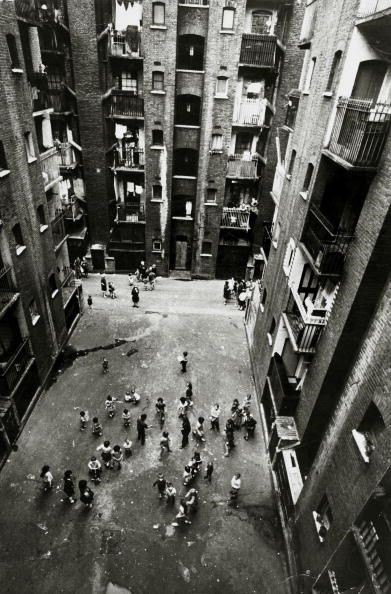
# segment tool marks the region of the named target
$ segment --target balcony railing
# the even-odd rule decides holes
[[[303,300],[299,292],[299,283],[290,278],[289,284],[291,291],[291,293],[287,309],[289,312],[300,313],[302,319],[305,324],[309,324],[322,326],[326,325],[330,312],[322,306],[318,304],[313,304],[310,300],[306,299]]]
[[[75,109],[72,101],[68,93],[66,93],[65,89],[49,89],[47,92],[49,106],[52,107],[55,113],[64,113],[71,112]]]
[[[265,120],[266,106],[267,101],[256,99],[242,99],[239,103],[235,105],[233,117],[233,123],[238,124],[252,126],[262,126]]]
[[[11,268],[10,266],[4,266],[0,271],[0,312],[9,303],[17,292],[17,290],[12,279]]]
[[[295,378],[289,378],[286,371],[283,361],[280,355],[276,354],[272,357],[268,375],[275,402],[277,409],[278,415],[289,416],[293,416],[297,407],[300,396],[300,392],[296,390],[297,382]]]
[[[221,227],[225,228],[234,229],[239,229],[247,231],[249,230],[249,226],[250,212],[239,208],[234,208],[224,207],[223,210],[221,222]]]
[[[57,155],[60,168],[61,167],[74,167],[77,163],[73,146],[68,142],[60,143],[57,148],[58,148],[58,153]]]
[[[337,106],[337,111],[328,148],[329,152],[339,157],[353,167],[367,167],[374,168],[378,165],[389,130],[391,118],[391,104],[380,103],[374,104],[372,100],[346,97],[340,97]]]
[[[71,219],[74,221],[80,220],[83,216],[84,212],[77,200],[64,205],[63,204],[63,209],[64,215],[66,219]]]
[[[51,226],[53,238],[53,240],[55,247],[62,243],[66,236],[65,223],[65,213],[61,210],[51,222]]]
[[[315,0],[307,0],[307,5],[305,10],[299,42],[299,47],[305,49],[309,47],[314,33],[316,23],[317,11],[319,2]]]
[[[43,178],[45,186],[45,192],[48,188],[48,186],[58,179],[60,176],[59,164],[58,159],[58,152],[56,147],[53,147],[41,154],[40,155],[40,162],[42,173]]]
[[[71,287],[75,286],[75,271],[71,268],[69,266],[65,266],[60,270],[59,275],[59,279],[61,288]]]
[[[277,65],[277,37],[273,35],[257,34],[243,34],[240,57],[240,63],[244,65],[268,68],[275,68]]]
[[[264,230],[262,242],[262,249],[267,259],[269,256],[272,240],[272,223],[268,223],[266,221],[263,225],[263,230]]]
[[[272,192],[273,197],[277,204],[279,204],[283,188],[285,177],[285,169],[281,164],[277,164],[273,181]]]
[[[362,0],[360,4],[359,10],[357,15],[359,19],[363,18],[367,18],[375,14],[386,10],[391,8],[391,0]]]
[[[347,233],[342,230],[334,232],[331,224],[328,220],[314,204],[310,209],[302,238],[302,242],[312,258],[314,266],[320,275],[333,276],[337,276],[341,275],[347,251],[353,236]]]
[[[297,314],[286,312],[283,317],[286,324],[293,348],[297,352],[305,354],[306,353],[310,354],[315,353],[315,348],[318,341],[323,330],[323,326],[319,326],[318,324],[305,324],[303,321],[301,316]]]
[[[109,39],[109,54],[113,57],[138,58],[142,58],[141,38],[139,32],[135,39],[127,39],[125,31],[110,30]]]
[[[145,164],[145,157],[143,149],[125,149],[122,151],[122,155],[116,151],[115,154],[115,161],[114,168],[140,169],[143,169]]]
[[[141,222],[145,222],[145,212],[144,205],[139,203],[128,203],[126,204],[122,204],[117,206],[117,221],[122,221],[134,223]]]
[[[144,117],[144,100],[141,98],[136,96],[130,95],[128,91],[113,90],[108,105],[108,115],[112,117],[122,117],[120,116],[142,118]]]
[[[227,173],[227,177],[236,178],[241,178],[256,179],[257,177],[258,161],[257,157],[252,157],[249,159],[244,159],[242,154],[236,154],[228,156]]]
[[[32,357],[30,350],[29,339],[25,338],[18,346],[10,357],[8,361],[4,363],[0,363],[0,393],[2,396],[6,396],[10,395],[22,376],[28,364]]]
[[[352,530],[355,540],[366,566],[367,574],[370,579],[374,592],[381,594],[386,594],[390,592],[391,588],[391,581],[389,577],[389,555],[387,558],[387,553],[390,547],[388,543],[389,537],[383,541],[372,521],[364,521],[358,526],[353,526]],[[389,532],[386,527],[386,531]]]

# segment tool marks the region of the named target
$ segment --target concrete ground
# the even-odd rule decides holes
[[[42,395],[0,477],[0,593],[5,594],[154,594],[164,590],[172,594],[248,594],[284,594],[286,590],[282,540],[274,504],[258,409],[254,401],[253,407],[258,423],[255,439],[247,443],[243,438],[243,431],[236,433],[237,446],[230,458],[223,457],[223,437],[207,429],[206,442],[200,449],[203,461],[213,460],[215,469],[211,485],[200,476],[195,486],[200,490],[200,507],[190,527],[171,527],[176,511],[160,501],[152,484],[159,471],[175,484],[179,495],[185,491],[181,480],[183,469],[195,449],[193,439],[186,449],[180,450],[180,425],[176,412],[178,397],[184,394],[186,379],[193,382],[195,408],[190,416],[192,424],[201,413],[208,419],[211,404],[217,401],[222,405],[224,425],[234,397],[242,398],[253,389],[242,314],[231,304],[223,305],[221,282],[159,279],[155,292],[140,291],[140,309],[132,308],[127,276],[113,276],[118,295],[116,300],[104,299],[99,292],[99,276],[93,275],[83,283],[85,297],[93,295],[93,310],[86,309],[71,339],[72,346],[78,350],[109,346],[109,350],[92,350],[61,370],[52,386]],[[74,505],[62,501],[62,475],[65,469],[72,469],[76,479],[87,478],[87,462],[102,440],[79,430],[79,412],[82,408],[88,410],[90,417],[96,414],[103,420],[105,438],[121,445],[128,433],[134,441],[134,452],[119,471],[104,470],[102,484],[92,487],[95,492],[95,507],[88,512],[79,501]],[[153,402],[162,395],[169,406],[166,427],[172,437],[173,452],[159,462],[160,428],[150,429],[144,449],[136,442],[135,419],[144,410],[148,415],[148,421],[156,425]],[[133,423],[130,429],[123,429],[120,416],[124,405],[120,402],[115,419],[106,419],[104,401],[108,392],[120,399],[129,385],[135,385],[142,396],[142,404],[132,409]],[[238,510],[227,505],[230,481],[235,472],[242,473],[242,490]],[[49,464],[55,477],[55,487],[50,494],[43,494],[39,473],[43,464]],[[190,352],[187,375],[181,373],[176,357],[186,348]],[[105,355],[110,364],[110,374],[102,375],[101,362]],[[122,339],[126,342],[115,347],[115,339]]]

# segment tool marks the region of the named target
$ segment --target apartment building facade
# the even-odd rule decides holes
[[[391,246],[389,177],[391,160],[390,26],[391,4],[388,0],[348,0],[344,2],[308,0],[299,43],[305,55],[298,95],[299,105],[289,138],[276,169],[273,196],[276,202],[270,253],[264,273],[245,314],[254,374],[268,438],[269,454],[283,521],[293,549],[298,552],[298,563],[290,578],[297,591],[327,594],[347,592],[382,593],[391,592],[390,423],[389,389],[390,315],[389,255]]]
[[[253,245],[267,154],[269,132],[273,117],[289,29],[299,10],[293,2],[274,0],[238,2],[233,0],[187,0],[176,2],[102,0],[98,2],[68,3],[68,13],[73,52],[79,57],[74,63],[75,89],[78,100],[85,180],[88,195],[91,262],[96,269],[117,270],[134,270],[142,259],[156,263],[161,274],[184,270],[195,277],[212,278],[245,273]]]
[[[76,231],[73,245],[72,233],[79,225],[71,211],[77,208],[75,193],[79,192],[77,166],[73,161],[72,126],[66,127],[72,113],[63,105],[66,89],[59,82],[58,61],[64,60],[65,51],[62,39],[67,32],[65,12],[49,3],[40,6],[33,2],[5,2],[0,4],[0,67],[1,71],[0,92],[0,206],[1,218],[0,241],[0,291],[1,299],[0,322],[1,349],[0,362],[0,463],[4,461],[48,376],[56,359],[81,314],[81,289],[75,281],[68,250],[68,240],[77,253],[84,248]],[[65,85],[66,60],[61,75]]]

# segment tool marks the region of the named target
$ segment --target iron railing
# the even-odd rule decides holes
[[[25,338],[16,348],[15,350],[6,363],[0,363],[0,393],[2,396],[6,396],[10,395],[22,376],[32,356],[30,352],[29,339]]]
[[[17,291],[12,278],[11,266],[5,266],[0,269],[0,311],[11,301]]]
[[[58,155],[57,153],[58,158],[59,166],[67,167],[71,167],[75,165],[76,161],[75,154],[73,146],[68,142],[60,143],[57,148],[58,148]]]
[[[283,360],[279,354],[274,354],[271,360],[268,374],[270,385],[272,389],[277,411],[279,415],[292,416],[296,409],[299,399],[299,392],[295,388],[297,383],[294,377],[292,382],[290,382],[285,367]]]
[[[238,229],[248,231],[249,227],[250,212],[239,208],[234,208],[224,207],[223,209],[221,221],[221,227],[225,228],[234,229]]]
[[[127,39],[125,31],[110,30],[109,39],[109,46],[108,51],[110,56],[114,57],[143,58],[142,54],[141,39],[140,34],[134,39]]]
[[[289,312],[300,313],[304,323],[308,325],[309,324],[324,326],[327,324],[329,314],[328,310],[315,304],[310,304],[307,300],[303,300],[299,292],[299,283],[291,279],[289,283],[291,291],[288,303],[287,309]]]
[[[314,265],[321,276],[322,275],[339,276],[342,272],[344,262],[349,245],[354,236],[343,230],[334,231],[332,225],[319,209],[315,205],[311,205],[302,238],[302,242],[312,258]]]
[[[113,117],[118,116],[136,117],[140,118],[144,117],[144,102],[143,98],[131,95],[130,95],[128,91],[118,90],[113,90],[108,105],[108,115]]]
[[[70,287],[74,287],[75,285],[75,272],[72,268],[68,266],[64,266],[61,271],[60,269],[59,276],[60,286],[61,288]]]
[[[310,320],[304,320],[294,297],[291,292],[288,302],[286,310],[284,314],[284,320],[293,346],[296,351],[302,353],[314,353],[317,343],[326,324],[326,318],[312,318]]]
[[[65,238],[67,234],[65,227],[65,213],[61,210],[51,222],[51,226],[54,244],[56,248]]]
[[[144,168],[145,162],[145,157],[143,149],[139,149],[127,148],[126,145],[123,149],[121,155],[117,150],[115,153],[115,162],[114,167],[116,168],[121,167],[133,169],[137,169]]]
[[[125,204],[117,205],[117,221],[136,222],[141,222],[145,221],[145,212],[144,205],[139,203],[127,203]]]
[[[73,201],[73,202],[63,205],[63,210],[65,218],[74,220],[75,221],[81,218],[84,214],[84,212],[77,200]]]
[[[240,58],[240,63],[245,65],[270,68],[275,68],[277,65],[277,37],[273,35],[255,34],[243,34],[242,39]]]
[[[45,190],[51,183],[55,181],[60,177],[60,173],[58,159],[58,152],[56,147],[53,147],[41,154],[40,155],[40,163],[45,186]]]
[[[250,99],[246,98],[241,100],[238,104],[235,105],[233,117],[233,123],[252,126],[262,126],[265,120],[266,106],[266,101],[258,99]]]
[[[236,178],[246,178],[257,179],[258,161],[257,157],[252,157],[249,159],[244,159],[242,154],[236,154],[228,156],[227,171],[227,177]]]
[[[263,232],[262,245],[262,249],[267,259],[269,256],[272,240],[272,223],[266,222],[264,222],[263,226],[264,234]]]
[[[360,167],[376,167],[380,159],[389,130],[391,118],[391,103],[375,103],[369,99],[359,99],[348,97],[339,97],[336,114],[329,145],[328,150],[353,166]]]
[[[391,8],[391,0],[361,0],[359,10],[357,16],[359,19],[368,17],[373,15],[377,13]]]

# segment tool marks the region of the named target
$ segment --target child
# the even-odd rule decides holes
[[[176,490],[174,486],[173,486],[171,482],[167,482],[166,487],[165,493],[166,499],[168,505],[173,505],[175,504]]]
[[[128,410],[129,409],[124,409],[122,415],[123,423],[125,428],[127,428],[130,426],[131,422],[131,416]]]
[[[193,393],[192,384],[191,382],[187,382],[186,387],[186,391],[185,396],[188,402],[188,405],[191,406],[193,405]]]
[[[47,492],[52,489],[53,485],[53,476],[50,471],[50,467],[48,465],[44,465],[41,470],[40,476],[43,481],[44,491]]]
[[[246,430],[246,434],[244,438],[247,442],[249,438],[254,436],[255,429],[257,422],[256,420],[251,413],[248,413],[245,418],[243,424]]]
[[[96,483],[100,483],[101,481],[101,477],[100,479],[102,468],[101,464],[94,455],[93,455],[88,463],[88,469],[90,476],[91,474],[92,480]]]
[[[228,457],[230,453],[235,446],[234,439],[234,424],[232,420],[233,419],[228,419],[226,424],[225,431],[226,438],[225,443],[225,452],[224,457]]]
[[[132,455],[132,443],[129,438],[127,438],[124,443],[123,446],[124,452],[126,457],[128,457]]]
[[[192,459],[190,460],[189,465],[192,475],[193,479],[194,478],[199,474],[201,468],[202,462],[199,452],[195,451]]]
[[[125,402],[129,402],[133,404],[138,404],[141,398],[141,396],[136,392],[136,388],[132,387],[130,391],[126,391],[125,394],[124,398]]]
[[[219,420],[219,416],[221,411],[218,403],[217,403],[211,407],[210,419],[211,423],[211,430],[215,430],[215,428],[218,432],[220,431]]]
[[[80,497],[80,501],[85,504],[87,508],[91,509],[93,505],[94,493],[87,485],[87,481],[83,480],[80,480],[79,483]]]
[[[140,299],[139,294],[139,290],[137,286],[133,286],[131,293],[132,297],[133,307],[139,308],[138,307],[140,306],[138,304]]]
[[[96,417],[95,416],[92,420],[92,434],[96,436],[102,436],[103,434],[103,430],[102,426],[99,422],[98,418]]]
[[[188,507],[188,513],[197,511],[199,498],[198,497],[198,492],[195,488],[191,488],[186,494],[185,496],[185,500]]]
[[[209,483],[210,482],[211,482],[213,471],[214,469],[213,462],[209,461],[207,464],[206,471],[206,475],[205,473],[204,479],[207,479]]]
[[[116,408],[115,402],[118,400],[110,395],[108,395],[106,400],[105,403],[105,407],[109,418],[113,418],[115,416]]]
[[[180,357],[179,355],[178,360],[181,366],[181,370],[183,374],[184,373],[187,371],[188,356],[188,352],[187,351],[183,352],[182,357]]]
[[[91,311],[92,307],[92,303],[93,303],[91,295],[88,295],[87,301],[88,307]]]
[[[178,407],[177,409],[179,418],[182,418],[182,416],[187,414],[188,408],[188,402],[185,397],[180,397]]]
[[[86,429],[89,418],[88,412],[84,411],[80,411],[80,430],[83,431]]]
[[[107,287],[107,283],[106,279],[104,275],[103,276],[102,274],[100,284],[101,282],[101,288],[102,294],[104,298],[106,297]]]
[[[242,417],[243,415],[242,410],[239,405],[239,401],[236,399],[234,399],[233,404],[231,408],[231,418],[233,422],[234,426],[235,429],[239,429],[241,427],[242,421]]]
[[[75,489],[71,470],[67,470],[64,474],[63,481],[63,490],[67,497],[68,502],[72,504],[75,503],[76,499],[74,497],[75,493]]]
[[[167,482],[162,473],[158,474],[158,477],[153,484],[153,487],[157,486],[158,491],[159,495],[159,499],[163,498],[165,493]]]
[[[109,364],[107,359],[105,358],[104,357],[102,364],[103,373],[106,374],[108,373],[109,369]]]
[[[104,443],[99,446],[98,445],[97,451],[101,451],[101,454],[102,460],[107,468],[112,468],[112,450],[109,439],[108,441],[107,439]]]
[[[183,479],[183,485],[186,486],[190,483],[193,477],[190,466],[188,465],[187,464],[184,468]]]
[[[242,403],[241,410],[242,408],[243,415],[246,415],[250,413],[251,401],[251,394],[248,394],[244,399]]]
[[[116,465],[118,470],[120,470],[122,466],[123,454],[120,446],[119,445],[115,445],[112,451],[112,460],[113,464],[112,467],[114,470],[114,465]]]
[[[183,523],[189,525],[191,524],[191,522],[188,518],[187,514],[188,510],[186,502],[184,499],[181,499],[179,508],[178,513],[176,516],[176,521],[171,524],[174,526],[178,526]]]
[[[202,442],[206,442],[204,435],[204,425],[203,427],[204,421],[204,417],[200,416],[197,421],[196,428],[193,432],[194,437]]]
[[[160,426],[160,428],[162,428],[164,424],[165,420],[165,411],[166,405],[164,402],[163,398],[159,397],[155,405],[156,413],[158,417]]]
[[[160,440],[160,454],[159,458],[161,459],[165,451],[168,453],[172,451],[170,448],[170,442],[169,433],[165,431],[165,433],[164,431]]]
[[[116,298],[115,289],[115,288],[112,282],[109,282],[108,285],[109,294],[112,299]]]

